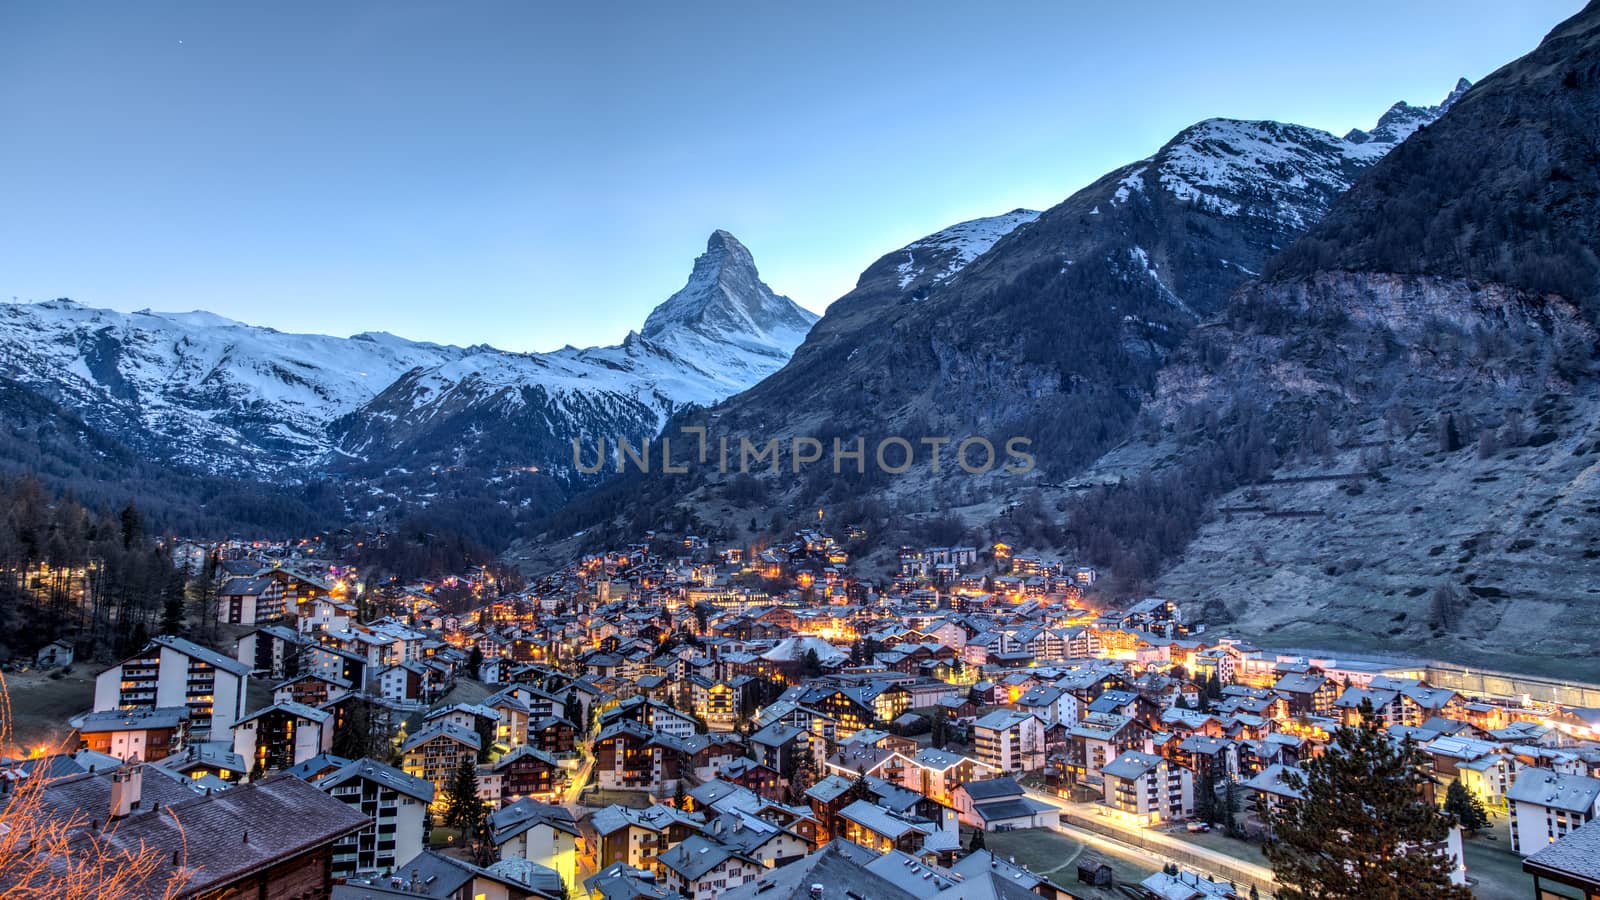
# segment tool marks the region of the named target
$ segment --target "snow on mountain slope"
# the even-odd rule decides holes
[[[689,403],[708,405],[750,386],[781,366],[817,317],[762,284],[748,250],[721,230],[713,235],[686,286],[650,315],[644,330],[616,346],[527,354],[417,342],[376,331],[345,338],[277,332],[204,312],[126,314],[61,300],[32,304],[0,304],[0,373],[15,378],[148,456],[213,473],[285,478],[311,466],[360,464],[370,457],[392,460],[424,445],[459,463],[473,448],[514,457],[521,464],[549,465],[558,445],[569,455],[572,435],[653,436],[672,413]],[[526,432],[506,441],[482,438],[508,423]]]
[[[719,229],[709,238],[706,252],[697,258],[687,284],[650,313],[639,336],[673,354],[716,382],[717,399],[744,389],[779,368],[801,342],[819,316],[776,294],[761,280],[749,250],[729,233]],[[602,357],[602,350],[589,351],[593,359]]]
[[[147,454],[217,472],[262,474],[313,461],[329,449],[323,431],[328,420],[357,408],[413,367],[434,365],[465,352],[458,348],[408,341],[387,335],[359,335],[348,339],[282,332],[247,325],[205,312],[158,313],[147,310],[129,314],[87,307],[66,299],[33,304],[0,303],[0,370],[70,408]]]
[[[631,332],[620,345],[529,354],[477,351],[407,375],[333,427],[340,453],[350,460],[378,464],[461,463],[471,460],[570,468],[572,439],[579,439],[592,453],[596,440],[624,437],[633,442],[656,435],[671,415],[689,404],[707,406],[749,387],[782,367],[817,317],[763,284],[748,250],[730,234],[719,230],[710,237],[685,286],[651,312],[641,332]]]
[[[1005,214],[962,222],[910,244],[890,256],[903,257],[896,270],[900,290],[906,290],[919,280],[928,286],[944,281],[986,252],[1000,239],[1017,228],[1038,218],[1041,211],[1017,209]]]
[[[1352,130],[1343,137],[1346,142],[1363,145],[1367,144],[1378,145],[1375,157],[1384,155],[1388,150],[1380,145],[1397,145],[1417,130],[1437,119],[1452,107],[1458,99],[1472,87],[1472,83],[1462,77],[1439,105],[1424,107],[1414,107],[1402,101],[1393,105],[1380,119],[1372,131]]]
[[[1182,131],[1157,154],[1128,175],[1111,198],[1112,204],[1126,203],[1134,191],[1143,191],[1150,179],[1177,198],[1200,205],[1223,216],[1246,216],[1300,230],[1321,219],[1334,198],[1350,188],[1358,174],[1419,129],[1440,117],[1471,85],[1463,78],[1439,106],[1415,107],[1400,101],[1389,109],[1371,132],[1355,130],[1341,138],[1315,128],[1269,121],[1248,121],[1218,118],[1204,120]]]
[[[1196,326],[1225,309],[1229,298],[1327,213],[1376,160],[1437,111],[1395,104],[1367,140],[1346,140],[1319,129],[1270,121],[1204,120],[1179,132],[1148,156],[1110,171],[1041,214],[1019,211],[985,234],[984,247],[936,236],[884,256],[864,272],[855,290],[833,303],[783,369],[697,421],[729,434],[744,430],[779,436],[823,433],[948,434],[956,444],[967,437],[1006,434],[1029,438],[1042,474],[1067,478],[1127,434],[1167,358]],[[929,488],[948,476],[929,467],[915,467],[871,495],[888,503],[916,503],[941,494]],[[801,478],[782,478],[769,496],[812,498]],[[956,272],[918,248],[965,246],[977,256],[951,252]],[[699,495],[720,505],[723,493]],[[856,492],[830,499],[862,500]],[[948,232],[980,231],[964,224]]]

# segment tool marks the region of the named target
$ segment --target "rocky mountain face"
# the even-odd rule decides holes
[[[548,470],[567,481],[572,437],[598,435],[651,436],[669,416],[690,404],[709,405],[756,382],[782,365],[816,317],[762,284],[750,254],[731,234],[715,233],[685,287],[650,315],[643,331],[614,346],[518,355],[485,346],[465,348],[410,341],[377,332],[345,338],[282,333],[204,313],[115,312],[61,300],[30,304],[0,304],[0,373],[42,400],[78,417],[100,436],[153,461],[207,474],[291,482],[324,469],[368,474],[415,465]]]
[[[1472,85],[1467,79],[1462,78],[1440,104],[1434,106],[1416,107],[1402,101],[1393,105],[1379,120],[1376,126],[1370,131],[1353,129],[1344,136],[1344,140],[1351,143],[1368,143],[1398,145],[1416,131],[1437,119],[1453,105]]]
[[[1339,196],[1413,128],[1449,107],[1457,93],[1437,107],[1394,106],[1375,129],[1345,139],[1313,128],[1274,122],[1209,119],[1187,128],[1148,158],[1118,168],[1044,213],[1023,210],[958,225],[885,255],[863,273],[854,291],[832,304],[782,370],[695,420],[734,441],[813,436],[823,441],[924,436],[1029,437],[1043,478],[1068,478],[1124,437],[1157,385],[1156,374],[1196,323],[1225,307],[1228,296],[1326,214]],[[770,489],[800,509],[820,501],[877,498],[948,507],[956,498],[938,486],[954,476],[950,465],[936,478],[925,460],[908,474],[880,484],[786,474],[768,481]],[[712,474],[691,506],[723,512]]]
[[[1266,277],[1241,289],[1221,315],[1196,332],[1163,370],[1147,410],[1159,424],[1098,462],[1097,473],[1105,479],[1154,473],[1168,485],[1191,484],[1212,472],[1192,461],[1247,429],[1257,432],[1249,476],[1215,480],[1192,540],[1157,580],[1161,592],[1206,599],[1240,631],[1269,645],[1368,647],[1460,660],[1474,665],[1598,677],[1585,636],[1600,626],[1600,590],[1593,577],[1600,554],[1600,388],[1595,375],[1600,271],[1594,252],[1600,212],[1600,114],[1600,10],[1592,6],[1552,31],[1535,51],[1486,77],[1434,123],[1385,156],[1303,239],[1268,265]]]
[[[728,232],[719,229],[709,238],[706,252],[696,259],[687,284],[649,314],[639,336],[704,371],[716,373],[741,388],[756,383],[783,365],[819,317],[785,297],[777,295],[761,280],[750,251]]]
[[[58,493],[68,493],[87,507],[116,510],[133,501],[152,530],[191,534],[284,533],[338,520],[342,512],[337,495],[316,485],[276,485],[198,473],[153,460],[119,440],[104,433],[73,412],[14,379],[0,376],[0,475],[35,478]]]

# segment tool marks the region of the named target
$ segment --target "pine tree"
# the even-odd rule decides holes
[[[583,708],[576,691],[569,690],[563,705],[563,717],[573,724],[579,737],[587,736],[588,731],[588,722],[583,713]]]
[[[1451,884],[1451,860],[1436,847],[1448,834],[1451,819],[1422,799],[1421,755],[1407,742],[1396,744],[1377,728],[1368,705],[1364,705],[1362,726],[1339,728],[1324,754],[1305,763],[1304,774],[1291,773],[1284,780],[1302,796],[1282,801],[1268,818],[1274,834],[1264,848],[1280,886],[1277,897],[1290,900],[1471,900],[1471,890]]]
[[[466,840],[476,834],[479,824],[484,818],[483,804],[478,797],[478,785],[475,761],[470,756],[463,759],[446,790],[443,823],[449,827],[457,828]]]
[[[1466,789],[1460,780],[1451,783],[1447,789],[1443,807],[1445,812],[1449,813],[1464,830],[1470,834],[1474,834],[1490,825],[1487,812],[1478,797]]]
[[[215,554],[208,554],[200,574],[190,585],[190,589],[194,613],[193,618],[198,624],[199,631],[209,640],[215,641],[217,633],[217,581],[221,562]]]
[[[813,678],[821,674],[822,670],[820,659],[815,649],[807,649],[803,657],[803,668],[805,676],[809,678]]]
[[[1241,803],[1238,781],[1230,776],[1224,781],[1221,808],[1224,815],[1224,823],[1226,831],[1231,837],[1243,837],[1243,831],[1238,824],[1237,814],[1241,811]]]
[[[796,749],[795,756],[794,770],[789,783],[789,793],[791,802],[798,803],[805,803],[805,794],[816,782],[816,771],[813,755],[809,747]]]
[[[138,509],[130,502],[121,512],[119,516],[123,549],[129,550],[142,541],[144,531],[142,518]]]
[[[1194,790],[1194,816],[1197,820],[1208,823],[1215,823],[1221,820],[1216,791],[1216,781],[1209,765],[1202,762],[1199,767],[1199,775]]]
[[[986,848],[985,832],[982,828],[975,830],[969,843],[969,852],[976,852]]]
[[[183,635],[185,620],[185,585],[182,573],[175,568],[169,575],[163,591],[163,608],[160,628],[163,634],[172,635]]]
[[[334,755],[350,759],[371,758],[387,763],[392,755],[387,736],[380,732],[371,701],[364,697],[356,697],[347,702],[344,722],[334,732],[332,751]]]

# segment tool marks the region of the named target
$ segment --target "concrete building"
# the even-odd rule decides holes
[[[250,666],[189,641],[171,636],[157,637],[136,654],[101,672],[95,679],[94,712],[182,707],[188,709],[190,733],[195,740],[229,739],[233,726],[243,717]]]
[[[1600,810],[1600,779],[1579,775],[1565,774],[1542,768],[1526,768],[1519,773],[1507,794],[1511,818],[1512,844],[1514,851],[1524,856],[1529,856],[1560,840],[1592,820]]]
[[[1037,770],[1043,767],[1045,724],[1032,714],[1006,709],[998,709],[980,718],[973,725],[975,748],[978,760],[992,770],[1003,774]]]
[[[339,768],[312,781],[314,786],[366,816],[370,824],[358,832],[345,836],[333,845],[332,874],[337,878],[359,874],[394,871],[397,865],[418,855],[423,850],[425,810],[436,795],[433,785],[393,767],[367,758],[348,762]]]
[[[147,709],[113,710],[90,713],[74,720],[80,739],[80,748],[96,751],[126,761],[155,762],[186,748],[189,725],[189,713],[186,706]]]
[[[290,701],[264,708],[242,719],[234,728],[233,749],[253,772],[282,770],[331,750],[333,741],[333,718],[332,713]]]
[[[1126,820],[1142,826],[1148,826],[1186,817],[1194,811],[1194,774],[1160,756],[1134,751],[1127,751],[1100,770],[1103,777],[1103,802]]]

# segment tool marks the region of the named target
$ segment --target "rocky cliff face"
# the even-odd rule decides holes
[[[1591,576],[1600,557],[1596,352],[1594,243],[1600,223],[1600,178],[1592,164],[1600,84],[1588,77],[1600,64],[1600,11],[1593,6],[1558,27],[1532,54],[1499,70],[1463,95],[1449,112],[1376,165],[1300,242],[1268,266],[1268,277],[1239,291],[1222,314],[1195,331],[1162,373],[1148,408],[1162,423],[1099,461],[1098,478],[1153,472],[1175,484],[1193,482],[1195,448],[1230,437],[1214,423],[1248,421],[1266,434],[1256,475],[1218,490],[1186,551],[1159,577],[1158,591],[1208,599],[1244,633],[1271,646],[1390,649],[1490,666],[1595,677],[1600,667],[1567,662],[1600,623],[1600,593]]]
[[[1467,279],[1511,285],[1537,293],[1556,293],[1582,305],[1592,318],[1600,308],[1600,261],[1590,239],[1597,229],[1594,124],[1600,116],[1600,19],[1592,6],[1555,28],[1532,53],[1503,67],[1459,97],[1446,116],[1408,140],[1347,195],[1318,228],[1276,260],[1270,275],[1277,281],[1326,270],[1377,271]]]
[[[1367,143],[1397,145],[1421,128],[1430,124],[1446,112],[1473,85],[1463,77],[1439,105],[1418,107],[1402,101],[1392,106],[1379,120],[1376,126],[1370,131],[1353,129],[1343,137],[1346,142],[1360,144]]]
[[[775,360],[782,365],[819,316],[798,306],[789,298],[776,295],[761,279],[750,251],[727,231],[717,230],[708,241],[706,252],[696,259],[687,284],[647,316],[640,335],[672,350],[687,346],[731,346]]]
[[[1396,106],[1372,132],[1343,138],[1314,129],[1280,123],[1211,119],[1187,128],[1151,156],[1108,174],[1047,212],[1019,211],[958,226],[885,255],[864,273],[856,289],[833,305],[782,370],[717,410],[721,427],[766,436],[805,434],[1025,435],[1036,441],[1041,466],[1053,475],[1067,475],[1119,440],[1155,387],[1155,375],[1192,326],[1222,308],[1231,292],[1261,271],[1268,258],[1320,220],[1343,192],[1400,139],[1454,103],[1455,94],[1439,107]]]

